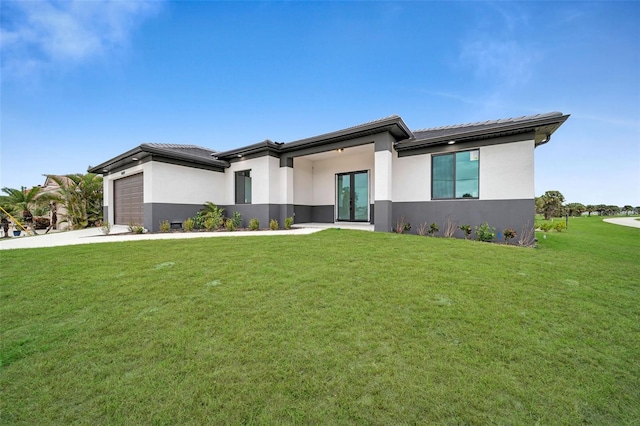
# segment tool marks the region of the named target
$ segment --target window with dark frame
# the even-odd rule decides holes
[[[475,199],[479,198],[479,150],[472,150],[452,153],[432,155],[432,199],[463,199],[468,198]]]
[[[251,177],[250,170],[244,170],[235,172],[235,204],[251,204],[252,200],[251,181]]]

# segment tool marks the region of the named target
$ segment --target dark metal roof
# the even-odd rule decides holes
[[[566,121],[569,115],[564,115],[560,112],[551,112],[549,113],[472,123],[421,129],[413,131],[414,138],[404,140],[397,143],[396,150],[414,149],[414,148],[447,143],[451,141],[463,141],[483,139],[529,132],[535,132],[535,139],[536,145],[546,143],[553,132]]]
[[[264,151],[270,151],[276,153],[283,153],[290,152],[314,146],[319,146],[372,135],[384,132],[389,132],[397,141],[414,136],[411,132],[401,118],[396,115],[386,117],[336,131],[287,143],[283,143],[273,142],[267,139],[263,142],[227,151],[215,153],[213,156],[220,159],[228,159],[253,154]]]
[[[568,119],[569,115],[564,115],[560,112],[552,112],[543,114],[464,124],[436,127],[411,131],[397,114],[336,131],[287,143],[274,142],[269,140],[231,150],[220,152],[194,145],[151,143],[145,143],[114,158],[89,169],[89,172],[101,174],[117,168],[123,167],[149,156],[174,160],[191,164],[217,168],[229,167],[228,160],[249,155],[265,153],[277,156],[309,148],[332,144],[385,132],[389,132],[396,140],[395,147],[396,151],[406,151],[426,147],[445,144],[451,141],[462,142],[533,132],[536,146],[546,143],[552,134]]]
[[[157,143],[144,143],[139,146],[120,155],[89,169],[88,172],[101,174],[128,164],[142,160],[149,156],[184,161],[188,163],[197,164],[207,166],[224,168],[229,166],[228,162],[216,159],[212,156],[216,151],[206,148],[194,145],[169,144]]]
[[[384,132],[389,132],[398,141],[412,136],[412,132],[408,128],[399,115],[392,115],[383,118],[367,122],[359,125],[328,133],[287,143],[282,146],[283,153],[311,145],[315,145],[342,141],[343,140],[356,138]]]

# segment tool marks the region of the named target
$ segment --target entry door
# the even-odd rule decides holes
[[[341,174],[337,174],[337,191],[336,191],[338,211],[337,220],[340,221],[369,222],[369,180],[367,171],[360,171]]]

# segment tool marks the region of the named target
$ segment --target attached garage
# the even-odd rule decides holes
[[[115,180],[114,183],[114,220],[115,224],[126,225],[133,223],[143,225],[144,223],[144,213],[143,180],[143,173],[139,173],[131,176]]]

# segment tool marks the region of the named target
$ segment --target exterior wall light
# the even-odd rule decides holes
[[[454,140],[450,140],[448,143],[448,145],[452,145],[456,143],[456,141]]]

